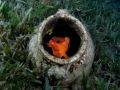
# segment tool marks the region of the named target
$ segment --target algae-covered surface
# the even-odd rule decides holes
[[[84,78],[82,83],[85,90],[119,90],[120,88],[120,1],[118,0],[47,0],[51,2],[45,4],[44,2],[43,4],[41,0],[0,0],[0,90],[38,90],[43,87],[43,90],[48,90],[51,88],[50,85],[51,82],[49,82],[45,72],[44,70],[42,74],[38,73],[38,71],[34,66],[30,59],[32,59],[28,55],[28,47],[29,41],[31,37],[35,32],[35,30],[43,20],[47,18],[49,16],[56,13],[59,9],[67,9],[69,13],[70,13],[77,18],[85,25],[87,29],[90,33],[94,43],[95,47],[95,57],[92,68],[91,72],[88,78]],[[55,82],[54,86],[56,90],[60,90],[59,85],[58,87],[59,82]]]

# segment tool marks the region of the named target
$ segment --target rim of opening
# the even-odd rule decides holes
[[[80,59],[81,56],[82,58],[82,55],[84,52],[86,48],[87,33],[85,28],[81,22],[79,20],[68,14],[63,14],[65,15],[61,14],[59,15],[54,15],[50,16],[45,20],[42,22],[39,28],[38,38],[38,42],[40,46],[40,48],[39,48],[45,57],[46,58],[53,62],[60,64],[66,64],[74,62]],[[73,55],[75,56],[70,57],[69,60],[65,59],[58,58],[53,56],[54,55],[49,54],[48,51],[45,50],[42,42],[43,42],[42,38],[43,40],[43,33],[44,35],[43,31],[48,22],[50,21],[56,17],[59,18],[63,18],[68,19],[75,22],[75,25],[78,26],[79,31],[78,29],[79,35],[80,37],[81,35],[80,39],[81,37],[81,43],[80,41],[81,46],[80,44],[78,51]]]

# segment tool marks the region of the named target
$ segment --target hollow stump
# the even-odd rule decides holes
[[[94,46],[90,35],[83,24],[77,19],[71,15],[65,10],[60,10],[54,15],[50,16],[42,22],[38,28],[35,33],[32,37],[29,44],[29,50],[30,56],[31,54],[34,59],[32,61],[38,70],[38,72],[42,73],[42,72],[47,70],[47,75],[51,84],[52,85],[54,81],[60,81],[62,86],[67,87],[72,87],[72,90],[80,90],[81,86],[80,87],[80,83],[84,75],[87,76],[88,76],[89,73],[93,62],[94,56]],[[66,52],[69,57],[68,59],[61,58],[55,57],[52,53],[52,49],[47,46],[49,41],[53,36],[66,37],[66,36],[70,38],[70,46],[68,51]],[[64,90],[63,88],[62,90]]]

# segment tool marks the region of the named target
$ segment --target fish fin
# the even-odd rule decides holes
[[[64,58],[67,59],[70,57],[66,54],[64,54]]]
[[[67,43],[68,47],[67,46],[67,51],[70,47],[70,38],[66,37],[65,38],[65,39]]]

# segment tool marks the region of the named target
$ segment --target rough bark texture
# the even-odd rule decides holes
[[[41,73],[47,69],[47,74],[50,79],[52,75],[53,76],[57,79],[56,80],[63,82],[62,83],[61,85],[66,87],[71,86],[72,90],[81,90],[81,85],[80,83],[84,75],[87,76],[88,76],[89,73],[93,62],[94,56],[94,46],[91,38],[89,33],[87,31],[84,25],[77,19],[69,14],[67,11],[63,10],[59,10],[56,14],[49,17],[42,22],[36,31],[36,32],[31,39],[29,45],[29,49],[30,53],[34,59],[34,60],[31,61],[34,63]],[[79,47],[77,52],[67,60],[59,58],[57,58],[50,54],[44,49],[43,44],[43,38],[49,31],[47,30],[51,30],[52,26],[54,27],[54,25],[52,25],[52,22],[55,20],[59,20],[57,19],[61,18],[65,20],[65,21],[68,20],[68,22],[71,21],[75,24],[73,25],[74,24],[69,25],[74,28],[74,29],[80,37],[81,41],[81,43]],[[77,42],[76,39],[75,42]]]

